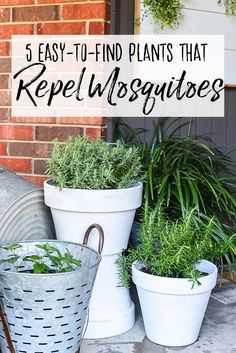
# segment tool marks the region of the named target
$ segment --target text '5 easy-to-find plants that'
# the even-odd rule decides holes
[[[18,244],[11,244],[2,248],[9,251],[8,257],[5,259],[1,259],[0,263],[5,263],[14,264],[15,268],[18,272],[23,271],[20,269],[24,268],[24,272],[39,274],[60,273],[73,271],[77,269],[81,266],[81,262],[72,256],[71,252],[67,248],[64,254],[63,254],[55,247],[48,243],[43,244],[35,244],[35,247],[42,250],[42,254],[32,254],[22,257],[16,253],[16,250],[22,248],[22,245]],[[32,265],[30,269],[26,269],[25,265],[31,263]]]

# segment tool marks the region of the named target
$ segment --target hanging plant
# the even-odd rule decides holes
[[[144,6],[144,16],[145,16],[149,13],[151,14],[154,20],[160,27],[162,29],[166,27],[175,28],[177,28],[179,24],[182,17],[182,10],[183,6],[180,2],[179,0],[144,0],[143,4]]]
[[[174,29],[178,27],[183,16],[182,12],[183,6],[180,0],[143,0],[144,10],[142,18],[150,14],[160,29],[163,29],[167,27]],[[236,15],[236,0],[217,0],[218,4],[225,6],[225,13],[228,15]]]
[[[222,3],[225,7],[225,10],[226,14],[231,15],[229,14],[234,15],[236,14],[236,0],[218,0],[218,4],[221,5]]]

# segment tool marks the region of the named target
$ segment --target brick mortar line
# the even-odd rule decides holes
[[[32,126],[32,139],[35,140],[36,136],[36,126],[34,125],[29,125],[27,126]],[[18,124],[16,125],[11,125],[14,126],[20,126]],[[23,127],[27,125],[22,125]]]
[[[9,143],[7,143],[6,148],[6,152],[8,156],[10,151]],[[5,141],[4,140],[4,142],[5,142]]]
[[[32,174],[21,172],[17,172],[18,175],[31,176],[43,177],[47,177],[49,180],[49,176],[40,174]]]
[[[9,151],[8,148],[9,148],[11,143],[24,144],[51,144],[49,145],[53,146],[53,141],[37,141],[21,140],[2,140],[1,138],[0,142],[4,142],[8,143],[7,149],[8,157],[14,157],[11,155],[9,155]],[[66,142],[64,141],[59,141],[60,144],[64,144]],[[38,159],[44,159],[44,157],[40,158]],[[26,156],[22,156],[26,158],[27,158]],[[30,158],[35,158],[33,157],[28,157]],[[13,156],[16,157],[17,159],[17,156]]]
[[[32,143],[36,144],[34,143],[44,144],[46,143],[51,144],[54,142],[52,141],[40,141],[24,140],[12,140],[8,139],[4,140],[5,139],[0,139],[0,142],[16,143],[27,143],[32,144]],[[63,143],[62,141],[61,143]]]
[[[29,157],[32,158],[33,161],[42,161],[40,160],[46,161],[50,159],[50,157],[40,157],[42,158],[38,157]]]
[[[24,144],[22,143],[33,144],[43,144],[47,143],[48,144],[53,145],[53,141],[54,139],[50,141],[34,140],[24,140],[8,139],[0,139],[0,142],[3,142],[8,143],[8,147],[10,143],[17,143]],[[59,141],[60,145],[61,144],[65,143],[66,139],[65,141]],[[13,156],[16,157],[18,156]],[[42,158],[44,158],[43,156]]]
[[[64,3],[60,3],[59,0],[58,1],[57,3],[39,3],[29,4],[25,4],[17,5],[19,4],[13,5],[2,5],[1,4],[0,9],[5,8],[19,8],[36,7],[48,6],[61,5],[73,5],[96,4],[105,4],[110,5],[110,3],[105,2],[101,0],[102,1],[93,1],[75,2],[71,2],[69,1]]]
[[[62,19],[62,18],[58,20],[40,20],[30,21],[26,21],[16,22],[18,21],[10,22],[0,22],[0,25],[27,25],[45,23],[64,23],[71,22],[75,23],[77,22],[81,23],[85,22],[105,22],[109,23],[111,21],[101,17],[100,18],[82,19]],[[9,39],[3,40],[5,39],[1,39],[0,42],[10,42],[13,41]],[[30,36],[30,34],[26,34],[26,36]],[[23,35],[25,34],[20,34]]]
[[[63,7],[61,3],[59,6],[59,18],[62,19],[63,15],[62,17],[63,11]]]
[[[12,17],[13,19],[12,15],[12,11],[13,13],[12,8],[11,6],[10,11],[10,22],[12,22]]]
[[[90,22],[86,21],[85,26],[85,32],[88,36],[89,32],[89,23]]]
[[[98,22],[105,23],[103,22],[110,24],[110,20],[98,19],[90,19],[88,20],[72,20],[54,21],[46,21],[43,23],[64,23],[71,22],[75,23],[80,22],[82,23],[83,21],[86,25],[87,22],[91,23],[89,22],[95,23],[93,22]],[[8,43],[9,45],[12,44],[12,39],[8,39],[0,39],[0,43]],[[40,22],[34,22],[28,23],[22,22],[17,24],[23,24],[21,25],[28,24],[39,24],[43,22],[38,21]],[[1,55],[0,58],[10,58],[13,56],[9,55]],[[0,23],[1,26],[1,24],[5,25],[9,25],[9,21],[4,23]],[[12,22],[11,24],[13,25],[18,23]],[[76,34],[72,36],[77,36]],[[28,35],[26,36],[31,36],[29,35]],[[80,35],[79,33],[78,36]],[[34,35],[33,33],[32,35]],[[57,35],[56,33],[55,35]],[[95,33],[94,35],[96,35]],[[106,35],[105,33],[104,35]]]
[[[81,127],[88,128],[95,128],[106,129],[107,127],[107,125],[81,125]],[[67,124],[62,124],[65,125],[67,126]]]
[[[65,124],[57,123],[36,123],[30,122],[32,123],[16,122],[10,122],[12,121],[5,123],[1,123],[0,121],[0,126],[18,126],[22,127],[23,126],[35,127],[39,126],[40,127],[46,127],[50,128],[50,126],[53,127],[61,127],[63,128],[67,127],[72,128],[70,127],[87,128],[98,128],[100,129],[105,128],[108,126],[106,125],[94,125],[84,124],[86,125],[78,124],[79,125],[74,124],[70,124],[64,123]]]
[[[40,157],[35,158],[37,157],[32,157],[16,156],[0,156],[1,159],[20,159],[25,160],[40,161],[47,161],[51,158],[50,157],[46,158],[47,157],[38,158]]]
[[[32,160],[33,157],[29,157],[19,156],[0,156],[1,159],[10,159],[8,158],[13,159],[29,160]]]
[[[8,147],[10,143],[19,143],[24,144],[22,143],[33,144],[43,144],[47,143],[48,144],[53,145],[53,140],[49,141],[35,140],[37,141],[27,140],[18,140],[10,139],[12,140],[8,139],[0,139],[0,142],[3,142],[8,143]],[[65,143],[65,141],[59,141],[60,145],[61,144]],[[10,155],[9,157],[11,157]],[[16,155],[15,157],[17,157]],[[42,158],[44,158],[43,156]]]

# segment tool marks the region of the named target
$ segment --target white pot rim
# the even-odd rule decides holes
[[[50,183],[51,179],[44,182],[45,202],[47,206],[57,209],[75,212],[118,212],[137,209],[142,203],[142,193],[143,185],[141,181],[128,188],[120,189],[108,189],[102,190],[80,189],[60,188]]]
[[[206,260],[201,260],[195,267],[201,271],[209,274],[205,276],[202,276],[199,280],[201,285],[195,284],[193,287],[193,283],[191,279],[181,278],[176,278],[164,277],[148,274],[140,270],[142,264],[137,261],[132,264],[132,277],[133,281],[137,286],[150,291],[163,294],[176,295],[193,295],[203,293],[211,290],[215,287],[216,283],[217,276],[218,270],[216,266],[212,263]]]
[[[92,192],[90,193],[99,192],[97,193],[106,192],[114,192],[116,193],[126,191],[132,189],[138,189],[143,186],[143,183],[141,182],[137,182],[133,184],[129,187],[125,188],[109,189],[84,189],[76,188],[78,189],[70,188],[64,188],[60,189],[60,187],[53,184],[53,179],[49,179],[45,181],[44,182],[44,188],[47,184],[47,187],[49,187],[57,189],[59,191],[67,191],[69,190],[77,192]]]

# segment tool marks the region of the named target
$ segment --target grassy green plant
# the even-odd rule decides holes
[[[199,218],[197,228],[193,216],[196,210],[190,209],[184,216],[174,221],[165,216],[161,207],[154,210],[149,209],[144,212],[143,221],[141,225],[139,237],[140,243],[136,249],[132,248],[128,250],[127,256],[121,257],[118,261],[120,272],[121,284],[128,287],[130,283],[131,265],[134,261],[140,262],[144,271],[151,274],[164,277],[183,278],[188,278],[193,281],[193,285],[199,283],[199,279],[203,274],[196,269],[193,265],[204,259],[217,263],[226,254],[232,249],[234,245],[235,236],[228,237],[218,244],[214,241],[211,235],[214,224],[214,217],[204,224]]]
[[[224,240],[236,231],[236,200],[232,193],[236,190],[236,178],[235,169],[236,165],[231,159],[229,154],[219,151],[208,137],[204,136],[191,136],[191,121],[187,125],[187,132],[186,136],[180,136],[176,135],[179,128],[175,129],[170,133],[172,125],[175,121],[169,124],[167,124],[165,119],[160,119],[156,125],[151,143],[142,143],[141,138],[142,130],[133,130],[126,121],[122,121],[116,131],[123,143],[133,144],[139,147],[142,152],[142,158],[144,169],[147,175],[144,188],[144,202],[146,209],[158,207],[160,203],[165,207],[167,212],[172,219],[177,219],[193,208],[197,210],[193,217],[198,225],[198,217],[207,224],[212,217],[214,217],[214,221],[211,233],[213,238],[220,244]],[[231,260],[232,251],[226,259],[229,264]]]
[[[147,197],[150,197],[153,202],[157,197],[165,202],[166,206],[178,213],[180,209],[182,214],[191,207],[195,207],[197,211],[206,214],[214,214],[229,220],[235,220],[236,202],[230,191],[230,184],[235,187],[236,183],[236,179],[232,169],[233,163],[228,156],[215,148],[203,143],[201,137],[193,136],[181,137],[167,138],[159,143],[155,148],[148,168],[149,174],[147,188]]]
[[[43,251],[43,255],[33,254],[29,255],[22,258],[17,254],[16,250],[23,246],[19,244],[12,244],[8,246],[2,247],[9,252],[7,259],[1,259],[0,263],[8,263],[13,264],[18,273],[19,269],[25,266],[30,262],[32,265],[32,270],[24,270],[24,272],[39,274],[56,273],[71,272],[81,266],[81,262],[72,256],[71,252],[67,248],[64,254],[63,254],[55,247],[48,243],[43,244],[36,244],[35,247]]]
[[[147,14],[151,14],[156,24],[162,29],[166,27],[170,27],[170,28],[174,29],[178,27],[183,16],[182,13],[183,5],[181,0],[143,0],[144,9],[144,13],[143,14],[144,18]],[[224,5],[226,14],[235,15],[236,11],[236,0],[217,0],[219,5]]]
[[[109,145],[101,139],[94,140],[90,140],[86,137],[77,136],[77,137],[68,139],[65,144],[61,144],[57,141],[54,142],[51,157],[47,164],[47,173],[53,180],[55,184],[61,188],[86,189],[114,189],[130,187],[133,184],[141,179],[141,169],[142,165],[139,150],[135,147],[128,147],[118,141],[116,145]]]

